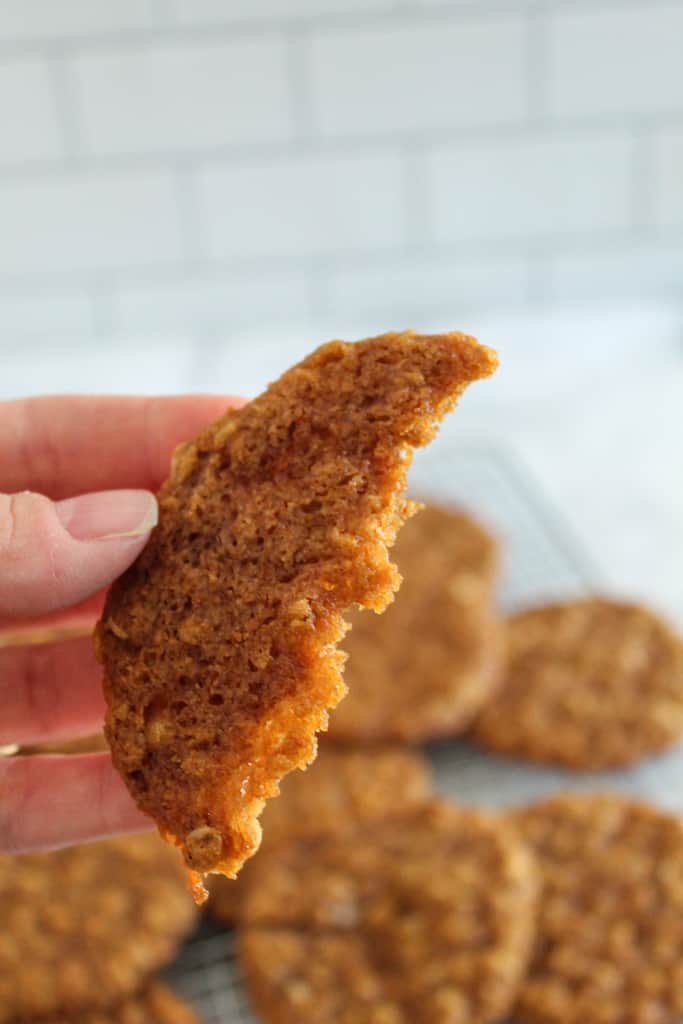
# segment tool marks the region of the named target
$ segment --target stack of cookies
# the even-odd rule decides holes
[[[52,852],[18,857],[0,856],[0,903],[3,927],[0,936],[0,1024],[198,1024],[197,1016],[152,974],[172,959],[195,920],[195,911],[176,853],[156,835],[148,834],[99,842]]]
[[[239,945],[243,974],[254,1006],[264,1021],[276,1024],[483,1024],[509,1018],[521,1024],[675,1024],[683,1012],[683,828],[680,819],[618,795],[563,794],[498,816],[451,805],[424,790],[425,767],[418,754],[383,750],[386,784],[401,758],[409,799],[387,787],[382,805],[353,808],[354,772],[371,753],[325,755],[300,781],[296,798],[283,795],[282,804],[291,815],[289,838],[274,840],[252,861],[239,894]],[[299,830],[296,810],[306,802],[308,823]],[[331,805],[344,810],[334,823],[327,813]]]
[[[254,1006],[267,1024],[483,1024],[507,1019],[530,1024],[676,1024],[683,1009],[683,823],[639,801],[605,793],[560,795],[497,815],[455,806],[434,795],[419,743],[464,733],[498,753],[591,770],[623,765],[670,745],[683,734],[683,643],[663,622],[644,609],[600,597],[536,608],[501,621],[494,610],[497,545],[485,529],[461,511],[428,506],[405,525],[394,550],[404,585],[383,617],[358,612],[346,642],[349,695],[334,712],[317,761],[306,773],[289,776],[263,816],[264,846],[233,883],[220,878],[213,887],[208,909],[237,927],[243,975]]]

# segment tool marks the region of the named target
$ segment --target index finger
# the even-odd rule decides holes
[[[210,395],[193,395],[166,397],[100,396],[74,395],[20,399],[0,403],[0,492],[9,493],[30,489],[57,500],[82,492],[126,488],[157,489],[168,474],[171,454],[178,444],[193,437],[206,425],[229,408],[243,404],[243,399]]]

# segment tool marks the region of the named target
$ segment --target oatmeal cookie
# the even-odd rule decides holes
[[[115,763],[140,808],[154,818],[164,836],[181,847],[201,900],[201,875],[212,870],[232,877],[260,843],[259,814],[285,773],[314,759],[316,731],[326,727],[327,713],[345,694],[341,671],[344,658],[335,648],[347,629],[343,613],[353,603],[381,611],[400,582],[386,551],[411,507],[402,496],[411,448],[426,444],[468,383],[490,374],[496,366],[495,354],[461,333],[424,337],[406,331],[351,344],[335,340],[321,347],[243,408],[231,410],[175,453],[170,478],[161,490],[159,524],[138,560],[112,587],[96,633],[107,704],[106,734]]]
[[[351,614],[352,630],[343,646],[350,656],[344,672],[349,695],[330,717],[330,738],[345,742],[372,742],[391,740],[418,742],[463,731],[499,684],[503,666],[502,630],[491,605],[497,565],[497,548],[494,539],[466,513],[428,505],[406,524],[399,535],[393,553],[404,580],[394,602],[380,618],[364,611]]]
[[[239,919],[242,899],[248,885],[252,867],[263,853],[289,837],[336,833],[357,821],[374,821],[419,805],[431,796],[431,782],[427,762],[417,752],[386,746],[361,750],[337,751],[325,748],[306,772],[293,772],[283,781],[279,798],[268,803],[263,814],[264,840],[255,860],[247,863],[237,879],[232,880],[219,876],[211,879],[208,909],[216,917],[230,925]]]
[[[502,687],[475,723],[474,734],[482,743],[497,752],[562,764],[575,769],[601,769],[629,764],[645,755],[666,748],[683,734],[683,641],[653,614],[641,607],[598,598],[538,607],[513,616],[507,626],[508,665]]]
[[[195,909],[186,886],[183,868],[177,855],[154,834],[113,839],[48,853],[0,857],[0,902],[3,926],[0,935],[0,1023],[55,1014],[78,1019],[87,1010],[107,1007],[136,991],[149,973],[173,957],[181,939],[195,921]]]
[[[513,1020],[526,1024],[676,1024],[683,1013],[683,824],[675,817],[638,802],[615,795],[570,794],[553,797],[509,815],[509,819],[535,853],[542,880],[537,943],[534,956],[513,1012]]]
[[[126,999],[109,1009],[79,1011],[74,1014],[14,1019],[11,1024],[200,1024],[199,1018],[190,1006],[166,986],[156,981],[150,981],[142,991]]]
[[[357,825],[342,835],[294,840],[255,859],[245,904],[240,949],[247,985],[256,1007],[268,1024],[482,1024],[500,1019],[509,1009],[526,966],[533,938],[536,880],[534,864],[524,845],[498,820],[435,800],[421,807],[372,825]]]

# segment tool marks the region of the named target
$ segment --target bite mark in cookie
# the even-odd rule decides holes
[[[431,794],[431,778],[426,760],[418,752],[396,746],[386,746],[344,750],[336,750],[326,746],[306,772],[292,772],[283,781],[279,798],[268,803],[263,813],[264,839],[256,857],[245,865],[237,879],[211,878],[209,909],[216,918],[233,925],[240,919],[242,905],[253,867],[266,851],[295,836],[338,834],[355,822],[374,822],[418,806],[426,801]]]
[[[393,553],[404,581],[394,601],[381,617],[362,612],[351,613],[352,629],[343,646],[350,657],[344,675],[350,693],[330,718],[330,738],[348,743],[391,741],[418,742],[462,732],[499,685],[503,669],[502,627],[491,605],[497,566],[497,547],[493,538],[466,513],[427,504],[400,531]]]

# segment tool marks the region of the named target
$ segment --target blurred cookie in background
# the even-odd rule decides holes
[[[253,859],[246,863],[237,879],[231,880],[216,876],[209,881],[210,896],[207,908],[212,915],[229,924],[238,921],[254,863],[267,851],[289,837],[337,833],[355,822],[372,821],[419,806],[431,796],[431,778],[426,760],[416,752],[396,746],[384,746],[376,748],[349,750],[323,749],[309,769],[290,773],[282,782],[280,796],[267,804],[262,816],[263,835],[262,846]]]
[[[455,1022],[483,1024],[501,1019],[512,1005],[532,948],[537,884],[536,868],[524,844],[500,820],[435,800],[380,822],[360,823],[334,836],[296,838],[256,859],[245,901],[239,949],[247,986],[255,1006],[268,1024],[345,1024]]]
[[[508,662],[503,685],[477,719],[473,735],[492,750],[578,769],[604,769],[628,764],[671,745],[683,735],[683,640],[647,608],[602,598],[539,606],[512,616],[506,625]]]
[[[141,992],[127,998],[110,1009],[79,1011],[71,1016],[62,1014],[47,1017],[31,1018],[30,1024],[200,1024],[200,1019],[191,1007],[165,985],[157,981],[150,981]]]
[[[348,655],[344,677],[350,692],[330,715],[329,735],[334,740],[350,743],[393,741],[418,742],[462,732],[497,688],[502,673],[503,647],[500,626],[492,604],[498,561],[497,544],[491,535],[465,512],[428,505],[405,524],[394,549],[396,561],[404,580],[398,594],[382,616],[353,610],[350,615],[353,627],[343,643]]]
[[[611,794],[587,795],[575,793],[552,797],[507,816],[536,856],[542,880],[536,949],[512,1016],[519,1024],[642,1024],[677,1024],[683,1011],[683,822],[638,801]]]
[[[0,1023],[53,1015],[80,1020],[85,1011],[106,1009],[137,991],[150,973],[170,960],[195,920],[195,908],[186,885],[181,856],[154,833],[117,838],[47,853],[0,857],[0,902],[3,924],[0,934]]]

